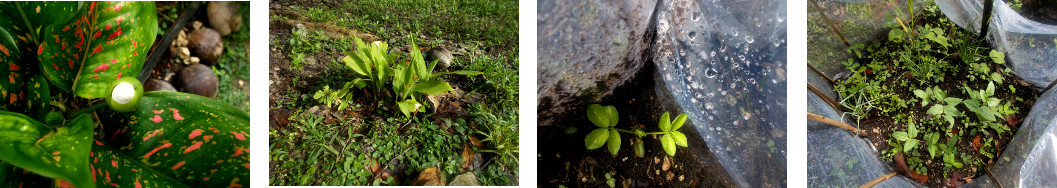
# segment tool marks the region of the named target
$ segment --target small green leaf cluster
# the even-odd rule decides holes
[[[632,133],[637,137],[633,146],[637,157],[644,157],[644,145],[641,139],[647,135],[661,135],[660,139],[662,147],[669,156],[674,156],[676,152],[676,146],[688,147],[687,137],[678,130],[686,122],[686,115],[682,114],[675,118],[674,120],[670,119],[669,113],[665,112],[661,117],[658,126],[661,132],[651,132],[647,133],[640,129],[636,129],[632,131],[623,130],[615,127],[619,119],[617,111],[614,106],[602,106],[598,104],[593,104],[588,107],[588,119],[599,128],[594,129],[585,139],[585,147],[589,150],[597,149],[606,144],[609,152],[614,156],[618,153],[621,143],[620,132]]]
[[[438,61],[426,63],[416,43],[412,40],[409,63],[397,63],[400,53],[388,54],[389,49],[386,43],[378,41],[367,44],[358,38],[354,37],[356,50],[343,52],[347,55],[340,60],[358,76],[354,80],[347,82],[340,90],[332,91],[325,87],[323,91],[318,91],[314,97],[318,100],[336,101],[335,104],[344,105],[343,101],[351,101],[349,90],[354,86],[358,88],[370,88],[376,94],[383,95],[389,93],[393,93],[392,99],[406,117],[410,117],[412,113],[420,112],[425,110],[421,94],[428,94],[435,95],[453,90],[448,82],[438,79],[440,75],[455,74],[471,76],[484,73],[476,71],[461,71],[432,73]]]
[[[975,124],[977,124],[977,130],[985,134],[990,134],[986,131],[981,131],[987,128],[990,128],[994,130],[999,134],[1010,131],[1010,127],[1003,125],[1000,121],[1004,116],[1013,114],[1015,111],[1011,109],[1011,105],[1009,101],[1003,103],[1000,99],[993,97],[995,90],[994,82],[989,82],[987,88],[980,90],[974,90],[966,86],[963,86],[963,91],[971,97],[963,103],[965,107],[970,111],[975,113],[978,120]]]
[[[955,121],[955,117],[963,116],[956,107],[960,103],[964,100],[963,99],[952,97],[947,97],[947,93],[938,87],[934,87],[923,90],[917,89],[913,91],[914,95],[921,100],[921,106],[932,104],[932,106],[928,108],[927,113],[934,116],[940,116],[949,123],[949,126],[953,126]]]

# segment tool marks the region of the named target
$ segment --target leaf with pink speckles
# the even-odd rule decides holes
[[[146,55],[155,39],[158,25],[153,2],[85,2],[81,9],[73,18],[61,23],[50,25],[42,29],[42,38],[37,56],[44,73],[53,84],[59,88],[73,91],[76,95],[90,99],[99,98],[106,94],[110,83],[120,77],[136,77],[142,68]]]
[[[31,68],[24,63],[12,37],[4,27],[0,26],[0,110],[4,110],[16,112],[26,112],[27,107],[25,98],[19,96],[24,96],[25,90],[25,83],[26,75],[31,73],[26,69]]]
[[[158,171],[179,180],[190,179],[199,180],[185,182],[194,187],[229,187],[234,184],[247,186],[249,181],[249,157],[250,153],[249,138],[249,116],[245,112],[219,101],[197,95],[170,91],[145,92],[138,105],[132,112],[122,113],[110,111],[99,116],[103,122],[114,122],[103,126],[102,132],[107,135],[105,140],[109,145],[118,146],[120,151],[154,167]]]
[[[92,177],[98,187],[115,187],[113,185],[133,187],[189,187],[189,186],[169,176],[163,174],[159,172],[152,167],[140,161],[135,157],[127,155],[107,145],[101,145],[93,144],[90,160],[91,160]]]
[[[43,40],[50,39],[42,34],[43,29],[51,24],[60,23],[64,23],[72,18],[79,11],[80,2],[0,2],[0,25],[9,31],[15,40],[18,50],[27,53],[32,52],[36,52],[39,45]]]
[[[45,125],[22,114],[5,111],[0,111],[0,136],[0,152],[0,160],[46,177],[63,179],[78,187],[94,187],[91,181],[88,161],[93,124],[91,119],[86,113],[66,122],[66,124],[54,130]]]

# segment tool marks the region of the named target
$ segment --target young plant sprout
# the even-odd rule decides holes
[[[680,115],[671,121],[668,111],[664,113],[659,121],[659,127],[662,132],[645,132],[639,128],[632,131],[616,128],[615,127],[619,119],[615,106],[602,106],[598,104],[592,104],[588,109],[588,117],[591,122],[599,127],[589,133],[585,139],[585,147],[589,150],[597,149],[608,143],[607,147],[612,155],[616,155],[621,145],[620,132],[631,133],[637,137],[634,143],[635,156],[640,157],[644,156],[644,145],[641,139],[647,135],[662,135],[661,138],[662,147],[669,156],[674,156],[676,152],[676,146],[688,147],[687,140],[684,134],[677,130],[685,123],[686,119],[685,113]]]
[[[133,77],[125,77],[114,81],[110,86],[110,90],[107,96],[106,101],[111,109],[120,112],[128,112],[133,110],[137,106],[139,101],[143,94],[143,87],[139,80]]]

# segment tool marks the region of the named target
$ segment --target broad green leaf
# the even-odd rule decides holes
[[[618,152],[620,147],[621,143],[620,135],[618,131],[614,129],[611,129],[608,138],[607,144],[609,151],[612,155],[617,155]]]
[[[996,98],[988,98],[987,101],[987,106],[992,107],[996,107],[1000,104],[1000,100]]]
[[[609,118],[609,123],[608,127],[615,127],[619,121],[619,116],[617,110],[614,106],[610,105],[609,105],[607,106],[606,107],[606,111],[607,115]]]
[[[680,128],[682,127],[682,126],[685,122],[687,118],[686,114],[684,113],[676,117],[671,126],[671,130],[669,131],[676,131]]]
[[[928,97],[925,92],[919,89],[917,89],[913,91],[914,95],[918,97],[919,98],[928,98]]]
[[[422,109],[422,106],[419,102],[412,99],[408,99],[406,100],[401,102],[397,102],[398,106],[403,114],[407,117],[410,117],[412,112],[418,112],[421,107]]]
[[[154,42],[158,23],[153,2],[86,2],[83,8],[70,20],[48,26],[42,30],[41,44],[36,54],[43,72],[56,87],[71,91],[78,96],[90,99],[99,98],[106,94],[109,84],[117,78],[138,76],[148,52]]]
[[[893,138],[895,138],[900,141],[905,141],[909,139],[907,136],[906,132],[901,131],[897,131],[892,134]]]
[[[0,146],[0,160],[10,164],[50,178],[57,178],[66,180],[76,187],[94,187],[90,178],[91,172],[88,162],[93,125],[90,116],[85,114],[79,116],[60,128],[53,130],[42,123],[22,114],[5,111],[0,111],[0,143],[5,143]]]
[[[589,133],[585,139],[585,147],[589,150],[597,149],[598,148],[604,145],[607,140],[609,137],[609,133],[608,129],[604,128],[598,128]]]
[[[107,145],[117,146],[120,151],[152,167],[159,172],[179,180],[199,180],[209,176],[210,181],[186,181],[191,187],[224,187],[234,184],[249,185],[249,160],[250,154],[249,115],[243,111],[216,100],[191,94],[168,91],[145,92],[135,110],[125,113],[106,111],[99,115],[102,122],[110,122],[102,126]]]
[[[101,142],[97,141],[91,147],[92,151],[90,165],[93,170],[91,179],[100,187],[111,187],[115,185],[123,186],[146,187],[189,187],[188,185],[156,170],[157,168],[145,164],[135,157],[127,155]],[[187,182],[215,181],[208,176],[197,179],[189,180]]]
[[[430,81],[427,81],[416,84],[411,90],[414,92],[426,93],[427,94],[435,95],[454,90],[452,89],[448,82],[441,80],[434,80]]]
[[[28,112],[26,92],[26,79],[32,76],[32,71],[27,70],[33,68],[33,64],[23,60],[22,55],[16,45],[12,34],[8,33],[4,26],[0,26],[0,110],[22,113]],[[10,4],[13,2],[0,2],[0,5]],[[1,8],[0,11],[8,11]]]
[[[662,115],[659,122],[659,128],[664,132],[670,132],[670,122],[671,120],[668,112],[666,112],[662,114]]]
[[[45,27],[58,23],[65,23],[78,13],[79,10],[83,8],[80,2],[0,2],[0,25],[7,29],[16,40],[18,50],[25,52],[36,52],[41,41],[50,38],[43,34]]]
[[[676,145],[684,147],[688,147],[688,144],[686,136],[682,133],[678,131],[672,131],[671,134],[672,138]]]
[[[588,111],[587,115],[590,121],[597,126],[600,127],[604,128],[609,126],[609,120],[610,120],[607,113],[607,108],[602,106],[598,104],[593,104],[588,107]]]
[[[356,73],[360,75],[368,76],[366,66],[360,64],[363,62],[358,58],[353,58],[358,54],[353,54],[351,55],[346,55],[346,56],[342,58],[342,60],[346,65],[348,67]],[[346,54],[354,53],[356,52],[347,51]]]
[[[669,156],[674,156],[676,152],[676,146],[672,137],[668,134],[664,134],[661,138],[662,147]]]
[[[918,144],[919,143],[918,140],[910,139],[912,140],[907,140],[904,145],[904,152],[908,152],[914,149]]]
[[[960,116],[960,114],[954,105],[945,105],[942,112],[948,116]]]
[[[985,91],[987,97],[988,96],[993,96],[995,91],[995,87],[993,82],[989,82],[989,83]]]
[[[930,155],[930,157],[935,157],[936,153],[936,152],[938,149],[937,145],[929,145],[928,147],[928,151]]]
[[[892,29],[888,34],[888,40],[893,42],[900,41],[902,40],[905,34],[902,30],[896,29]]]
[[[49,89],[49,83],[45,76],[40,74],[38,74],[26,80],[26,102],[28,114],[34,114],[34,118],[39,121],[44,121],[44,117],[50,110],[49,102],[51,101],[51,95]]]
[[[979,109],[979,114],[980,118],[983,118],[988,120],[989,121],[996,121],[995,112],[991,110],[992,109],[985,107],[983,107]]]
[[[948,97],[943,100],[948,104],[945,105],[950,106],[955,106],[961,103],[963,100],[959,98],[949,97]]]
[[[1005,62],[1005,57],[1004,53],[994,50],[992,50],[989,54],[989,55],[995,63],[1002,64]]]
[[[943,105],[937,104],[935,104],[927,110],[927,113],[933,115],[938,115],[943,113]]]
[[[977,112],[980,104],[977,101],[973,100],[967,100],[962,102],[962,104],[969,110],[973,112]]]
[[[908,126],[907,136],[910,138],[916,138],[918,134],[919,131],[913,122],[910,122],[908,125]]]

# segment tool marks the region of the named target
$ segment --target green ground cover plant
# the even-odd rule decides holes
[[[585,147],[589,150],[596,149],[606,145],[609,152],[613,155],[617,155],[622,141],[620,137],[621,132],[634,134],[638,138],[634,141],[635,153],[636,157],[644,157],[644,151],[641,139],[647,135],[661,135],[661,142],[663,150],[670,156],[674,156],[676,152],[676,146],[688,147],[687,139],[685,135],[678,130],[686,122],[686,114],[681,114],[673,120],[669,118],[669,113],[665,112],[661,117],[658,126],[661,132],[646,132],[639,128],[632,130],[619,129],[615,127],[619,120],[618,112],[614,106],[602,106],[598,104],[591,104],[588,109],[588,118],[592,123],[598,127],[585,137]]]
[[[892,26],[886,38],[878,42],[852,45],[846,50],[855,56],[843,63],[849,74],[839,80],[833,89],[844,98],[840,103],[847,108],[862,130],[877,132],[866,136],[876,143],[884,158],[899,170],[904,169],[909,177],[930,186],[955,186],[965,182],[961,178],[980,176],[983,167],[994,162],[1003,145],[1011,139],[1020,118],[1026,115],[1026,110],[1037,95],[1032,89],[1013,75],[1008,68],[1004,68],[1005,58],[1003,53],[990,49],[984,41],[977,40],[973,32],[958,27],[945,18],[931,0],[915,15],[906,20],[895,18],[900,25]],[[909,8],[904,12],[915,12]]]
[[[158,30],[154,2],[2,2],[0,7],[0,64],[7,69],[0,69],[0,77],[7,78],[0,85],[0,94],[4,100],[0,105],[0,136],[0,175],[0,185],[7,187],[73,186],[77,187],[116,186],[181,187],[247,186],[249,178],[248,114],[223,102],[191,94],[166,91],[144,92],[137,79]],[[199,172],[212,171],[207,175]]]

